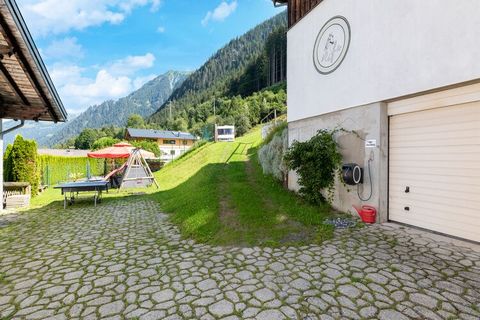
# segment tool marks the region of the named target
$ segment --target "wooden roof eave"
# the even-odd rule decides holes
[[[288,0],[272,0],[275,7],[277,7],[284,6],[288,4]]]
[[[2,106],[2,110],[1,114],[7,114],[11,118],[38,120],[42,120],[58,122],[62,122],[67,120],[67,113],[53,84],[25,23],[14,0],[0,0],[0,32],[6,45],[0,47],[0,74],[4,81],[9,84],[11,91],[16,95],[23,106],[16,112],[9,108]],[[22,69],[20,74],[18,66]],[[14,101],[10,105],[15,106]],[[42,110],[40,104],[45,108]]]
[[[325,0],[273,0],[274,6],[288,5],[288,26],[290,30],[294,26],[308,14],[317,6]]]

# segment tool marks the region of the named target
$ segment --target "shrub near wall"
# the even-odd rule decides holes
[[[39,176],[37,150],[37,145],[35,141],[25,139],[21,136],[17,135],[13,144],[8,146],[4,156],[5,166],[4,172],[6,181],[19,182],[27,182],[31,184],[32,196],[36,196],[38,192]]]
[[[284,155],[288,149],[288,129],[283,124],[281,126],[274,128],[265,140],[264,145],[260,149],[258,153],[258,158],[263,170],[263,173],[273,175],[277,179],[286,184],[286,177],[288,170],[284,160]]]
[[[319,130],[316,135],[309,140],[304,142],[295,141],[289,149],[284,158],[287,167],[291,170],[295,170],[299,177],[298,182],[301,187],[299,191],[302,196],[308,201],[313,204],[320,204],[332,201],[333,196],[335,177],[341,172],[342,155],[339,153],[337,144],[334,135],[339,131],[343,131],[343,128],[331,131],[327,130]]]
[[[3,175],[4,181],[9,182],[13,181],[12,178],[12,163],[11,152],[13,148],[13,144],[8,144],[8,145],[4,153],[3,162],[4,160],[3,167]]]
[[[41,177],[41,183],[45,185],[54,185],[60,182],[71,181],[75,179],[83,178],[87,178],[87,163],[90,163],[90,174],[93,176],[102,176],[104,173],[104,159],[93,159],[85,157],[68,157],[44,155],[40,155],[38,158]]]

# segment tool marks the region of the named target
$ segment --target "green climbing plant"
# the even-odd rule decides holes
[[[340,173],[342,160],[342,156],[338,150],[338,146],[334,138],[335,133],[340,130],[319,130],[316,135],[309,140],[304,142],[295,141],[285,155],[285,161],[289,170],[295,170],[299,177],[298,183],[301,187],[299,191],[302,197],[312,204],[321,204],[332,201],[335,179],[336,175]]]

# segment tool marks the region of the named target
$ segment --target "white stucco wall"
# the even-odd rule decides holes
[[[343,212],[349,212],[356,215],[352,205],[360,206],[366,204],[374,206],[379,213],[377,221],[382,222],[387,221],[387,205],[386,201],[387,175],[388,135],[386,105],[379,103],[369,105],[361,106],[289,123],[289,142],[290,146],[294,141],[305,141],[311,138],[318,130],[325,129],[331,130],[341,128],[351,132],[338,132],[335,136],[344,163],[358,163],[365,171],[364,183],[360,188],[360,193],[363,199],[368,198],[371,189],[372,195],[368,201],[362,201],[357,195],[357,186],[346,186],[337,179],[335,186],[335,190],[332,204],[334,208]],[[298,191],[300,187],[297,174],[289,171],[288,185],[291,190]],[[378,143],[376,148],[365,148],[365,140],[374,139]],[[368,168],[368,160],[371,159],[371,171],[372,183],[370,184]]]
[[[161,152],[160,159],[164,161],[169,162],[179,157],[184,153],[188,151],[192,146],[184,145],[160,145],[159,148]],[[173,156],[171,153],[172,149],[175,153]]]
[[[480,0],[460,0],[456,1],[434,0],[325,0],[288,32],[288,121],[294,121],[342,109],[386,100],[480,78]],[[318,32],[329,19],[337,15],[345,16],[351,25],[352,37],[349,51],[341,66],[333,74],[323,75],[317,72],[313,63],[313,49]]]

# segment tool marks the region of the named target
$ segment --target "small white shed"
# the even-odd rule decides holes
[[[235,141],[235,128],[233,125],[229,125],[219,126],[215,125],[215,142],[231,142]]]

